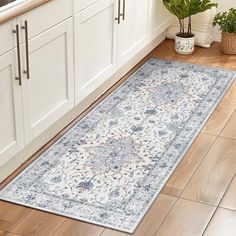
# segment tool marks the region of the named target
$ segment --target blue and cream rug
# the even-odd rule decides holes
[[[0,199],[24,205],[103,226],[131,233],[134,231],[170,176],[233,81],[236,76],[234,72],[194,65],[156,59],[151,59],[145,64],[133,75],[51,147],[0,192]]]

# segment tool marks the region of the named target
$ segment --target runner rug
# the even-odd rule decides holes
[[[151,59],[100,104],[80,121],[0,192],[0,199],[95,224],[130,233],[134,231],[148,210],[198,134],[230,86],[236,76],[235,72],[176,62],[157,59]]]

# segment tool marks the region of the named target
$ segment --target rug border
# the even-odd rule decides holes
[[[144,66],[153,60],[173,62],[177,64],[184,65],[192,65],[201,68],[211,69],[215,69],[219,71],[225,71],[231,73],[235,73],[235,75],[232,80],[227,86],[219,98],[215,103],[210,110],[209,115],[204,119],[193,137],[185,148],[185,149],[180,156],[179,160],[176,163],[171,169],[171,174],[164,178],[163,182],[160,186],[160,188],[153,197],[151,201],[147,205],[146,209],[142,215],[141,213],[139,218],[138,216],[138,224],[133,227],[129,230],[116,227],[102,223],[101,224],[97,222],[90,220],[81,219],[80,217],[76,217],[69,215],[71,214],[55,213],[54,211],[39,207],[32,206],[31,204],[24,204],[17,201],[12,200],[8,200],[0,195],[0,199],[6,202],[13,203],[18,205],[27,207],[33,209],[42,210],[40,211],[51,213],[58,216],[63,216],[72,219],[81,221],[86,223],[93,224],[98,226],[120,231],[126,233],[133,234],[142,222],[143,219],[149,211],[155,201],[160,193],[167,182],[171,177],[178,166],[198,136],[199,136],[200,132],[210,118],[217,107],[224,97],[235,80],[236,80],[236,71],[220,68],[209,66],[179,61],[168,59],[164,59],[157,57],[152,57],[148,60],[129,76],[129,78],[124,81],[116,88],[105,98],[99,103],[98,103],[96,107],[99,106],[108,99],[111,94],[113,93],[129,80],[135,76],[137,72],[141,70],[143,66]],[[89,112],[74,125],[61,137],[32,162],[20,173],[1,189],[0,192],[4,190],[4,188],[12,182],[17,180],[21,175],[24,172],[46,152],[50,148],[57,144],[67,133],[69,133],[72,128],[88,116],[91,113]]]

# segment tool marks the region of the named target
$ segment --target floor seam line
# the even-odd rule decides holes
[[[180,198],[176,198],[175,202],[174,203],[166,215],[161,222],[159,226],[153,235],[154,236],[155,236],[157,232],[158,232],[161,227],[163,223],[169,215],[172,210],[175,206],[177,202],[179,199]]]
[[[215,139],[211,145],[210,146],[208,150],[205,154],[203,158],[193,173],[186,184],[181,192],[180,192],[179,197],[180,199],[183,193],[186,189],[191,180],[197,171],[200,167],[203,162],[209,153],[212,149],[212,148],[218,139],[218,136],[214,136],[215,138]]]
[[[204,236],[206,232],[206,230],[207,230],[209,226],[212,221],[212,220],[214,217],[217,211],[218,207],[217,206],[213,213],[208,222],[202,234],[202,236]]]
[[[226,127],[230,120],[233,116],[234,115],[234,111],[233,109],[232,113],[227,121],[219,134],[219,137],[223,137],[225,136],[221,136],[222,133]],[[231,84],[231,86],[232,86],[232,85]],[[226,136],[226,138],[227,138],[227,137]]]

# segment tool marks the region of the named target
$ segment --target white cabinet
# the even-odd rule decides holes
[[[168,28],[173,22],[173,16],[165,7],[162,0],[150,0],[151,7],[150,10],[150,15],[152,19],[151,22],[152,32],[152,36],[153,40],[155,38]]]
[[[18,81],[14,79],[17,75],[16,66],[16,62],[15,58],[16,54],[15,49],[9,52],[0,56],[0,167],[4,164],[14,156],[18,152],[23,148],[24,142],[23,124],[22,113],[22,108],[21,89],[18,83]]]
[[[30,142],[54,123],[66,113],[74,107],[74,84],[73,43],[73,30],[72,17],[42,33],[28,41],[28,54],[26,50],[27,43],[17,44],[17,48],[10,51],[0,56],[0,150],[0,167],[10,160]],[[25,34],[24,30],[21,31],[20,25],[18,21],[19,37],[21,33],[22,39]],[[16,41],[16,34],[13,34],[10,26],[11,37]],[[21,84],[14,78],[21,77]],[[26,62],[27,54],[29,59],[29,68]],[[25,71],[29,70],[29,80]],[[18,47],[20,49],[18,54],[17,51]]]
[[[24,21],[27,20],[28,22],[28,35],[29,39],[30,39],[40,34],[59,23],[63,21],[72,16],[73,7],[72,5],[72,1],[70,0],[52,0],[54,1],[50,1],[45,4],[41,5],[41,6],[29,11],[22,15],[18,17],[17,16],[17,21],[21,26],[24,25]],[[24,43],[25,39],[22,33],[21,36],[21,41]]]
[[[87,8],[93,4],[99,1],[100,0],[73,0],[73,9],[74,7],[73,12],[76,13],[77,13]]]
[[[125,0],[100,0],[74,16],[75,60],[75,82],[76,104],[80,103],[85,98],[103,83],[123,65],[136,55],[140,51],[151,41],[152,35],[151,31],[150,0]],[[120,25],[116,20],[118,16],[119,2],[120,4],[120,14],[124,13],[124,19],[121,15]],[[85,3],[82,1],[78,1],[78,9]]]
[[[121,5],[121,13],[124,14],[124,21],[121,17],[121,22],[118,28],[118,68],[122,66],[139,52],[143,48],[150,42],[150,17],[149,12],[150,4],[150,0],[119,0],[122,4]]]
[[[24,73],[22,83],[23,111],[24,117],[25,139],[26,144],[45,130],[61,117],[74,106],[73,61],[73,30],[72,19],[69,19],[34,38],[29,41],[29,80]],[[26,63],[26,53],[23,53],[24,63],[24,70],[27,70]],[[26,44],[22,46],[25,48]]]
[[[101,0],[80,13],[74,16],[75,52],[75,80],[76,104],[77,104],[90,94],[110,77],[116,70],[116,60],[117,52],[116,54],[117,42],[117,24],[115,21],[117,10],[116,0]]]
[[[0,55],[1,55],[11,50],[15,47],[16,43],[15,41],[15,37],[12,32],[15,28],[16,22],[15,18],[14,20],[9,21],[1,25],[0,26]]]

